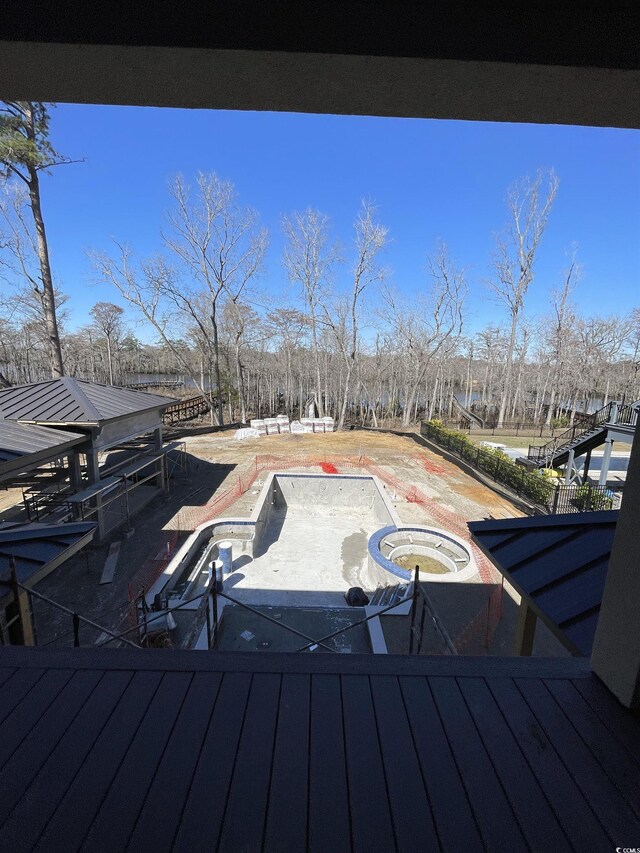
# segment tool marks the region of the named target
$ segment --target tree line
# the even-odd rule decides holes
[[[12,295],[0,317],[0,382],[8,385],[66,374],[114,384],[123,383],[140,373],[187,377],[190,386],[209,400],[212,422],[242,421],[283,411],[298,418],[312,402],[320,416],[333,415],[341,427],[350,421],[374,426],[398,423],[406,426],[420,418],[458,417],[463,407],[500,426],[514,420],[551,424],[614,398],[629,401],[640,399],[640,308],[623,317],[582,316],[574,300],[580,269],[576,247],[568,253],[565,270],[551,294],[547,315],[532,318],[526,311],[526,298],[559,185],[555,172],[542,170],[514,182],[507,192],[507,227],[496,237],[489,288],[504,317],[474,334],[468,333],[467,280],[442,241],[427,257],[427,276],[411,296],[395,288],[383,257],[390,233],[373,203],[365,198],[355,213],[351,238],[340,245],[333,237],[328,215],[311,207],[281,217],[285,246],[281,263],[293,294],[287,303],[278,305],[263,274],[269,235],[255,210],[242,204],[232,183],[213,173],[196,175],[192,185],[181,175],[171,183],[166,227],[158,237],[158,253],[143,259],[123,240],[114,242],[110,250],[89,253],[96,280],[109,286],[119,305],[105,299],[94,304],[90,322],[78,330],[68,330],[67,298],[54,288],[40,196],[39,173],[69,162],[50,146],[48,105],[6,101],[0,113],[0,163],[3,167],[0,201],[0,273]],[[155,343],[141,343],[130,320],[143,324]]]

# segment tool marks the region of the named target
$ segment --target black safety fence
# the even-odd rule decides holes
[[[552,514],[614,509],[619,508],[622,498],[623,483],[614,487],[588,483],[580,484],[565,484],[540,472],[527,470],[524,466],[516,464],[502,452],[484,449],[470,442],[466,436],[445,429],[437,424],[422,422],[421,435],[469,464],[498,483],[508,488],[520,497],[526,498]]]
[[[484,449],[474,444],[465,436],[445,429],[429,422],[422,422],[420,431],[422,436],[465,461],[477,470],[487,475],[495,481],[509,488],[518,495],[547,508],[552,500],[554,487],[552,482],[540,474],[528,471],[525,467],[516,464],[502,453]]]

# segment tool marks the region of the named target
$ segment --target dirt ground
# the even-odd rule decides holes
[[[444,509],[465,521],[518,516],[524,514],[506,499],[462,472],[458,467],[406,437],[362,431],[353,431],[321,435],[279,435],[239,441],[233,431],[185,436],[184,467],[175,464],[169,496],[157,498],[133,520],[134,532],[126,537],[122,532],[74,557],[38,584],[37,591],[111,630],[124,630],[128,604],[128,588],[131,578],[165,548],[169,534],[173,531],[172,548],[178,547],[193,527],[191,520],[207,510],[207,506],[255,468],[255,456],[272,456],[271,470],[278,470],[278,464],[302,461],[332,462],[339,471],[341,458],[364,458],[405,487],[414,486],[431,501],[427,505],[411,502],[389,490],[400,517],[404,522],[433,523],[428,507]],[[40,601],[34,604],[39,643],[71,644],[71,617]],[[457,625],[485,607],[489,584],[443,586],[476,586],[466,605],[438,592],[437,606],[443,621]],[[113,582],[101,586],[99,582],[109,546],[114,537],[121,539],[121,550]],[[250,488],[224,514],[245,516],[252,509],[258,489]],[[0,520],[21,494],[0,492]],[[81,630],[81,644],[95,643],[102,632],[85,626]],[[504,632],[501,625],[496,634],[496,647],[502,654],[509,653],[511,638],[497,640]],[[515,624],[516,600],[508,596],[509,636]],[[544,642],[536,653],[560,653]],[[390,650],[401,650],[403,643],[390,642]],[[406,633],[396,621],[393,632]]]

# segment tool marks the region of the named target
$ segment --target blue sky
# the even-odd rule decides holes
[[[348,248],[354,217],[363,196],[373,199],[391,240],[383,258],[395,286],[410,295],[426,285],[426,255],[442,237],[458,265],[465,267],[470,291],[468,332],[504,318],[501,308],[491,301],[486,285],[494,236],[508,221],[505,192],[515,179],[552,166],[561,180],[558,195],[539,253],[534,279],[525,306],[528,313],[545,312],[551,287],[559,284],[568,246],[577,241],[583,274],[576,296],[584,313],[624,313],[640,303],[640,132],[616,129],[267,113],[216,112],[125,107],[59,105],[51,112],[52,141],[62,153],[85,162],[55,169],[41,184],[55,279],[69,296],[70,327],[84,324],[90,307],[99,300],[119,302],[115,291],[94,283],[87,249],[108,249],[111,236],[128,243],[142,257],[161,249],[160,231],[169,201],[167,185],[178,171],[191,180],[198,170],[213,171],[235,183],[242,202],[257,208],[271,235],[263,286],[285,296],[288,287],[282,265],[281,214],[313,206],[330,215],[334,235]],[[348,285],[346,269],[339,284]]]

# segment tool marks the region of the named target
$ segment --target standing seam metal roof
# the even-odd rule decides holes
[[[475,540],[551,629],[569,649],[587,656],[591,653],[618,516],[618,510],[470,522],[468,526]]]
[[[11,559],[15,560],[16,574],[19,582],[25,584],[36,574],[54,560],[58,558],[95,530],[98,526],[92,522],[72,522],[58,525],[38,524],[13,525],[0,530],[0,590],[7,590],[4,586],[9,579]]]
[[[23,424],[0,419],[0,466],[5,463],[47,450],[55,451],[63,447],[86,441],[86,435],[29,424]]]
[[[175,399],[146,392],[99,384],[68,377],[0,390],[0,416],[12,420],[34,423],[73,424],[96,424],[123,416],[170,405]]]

